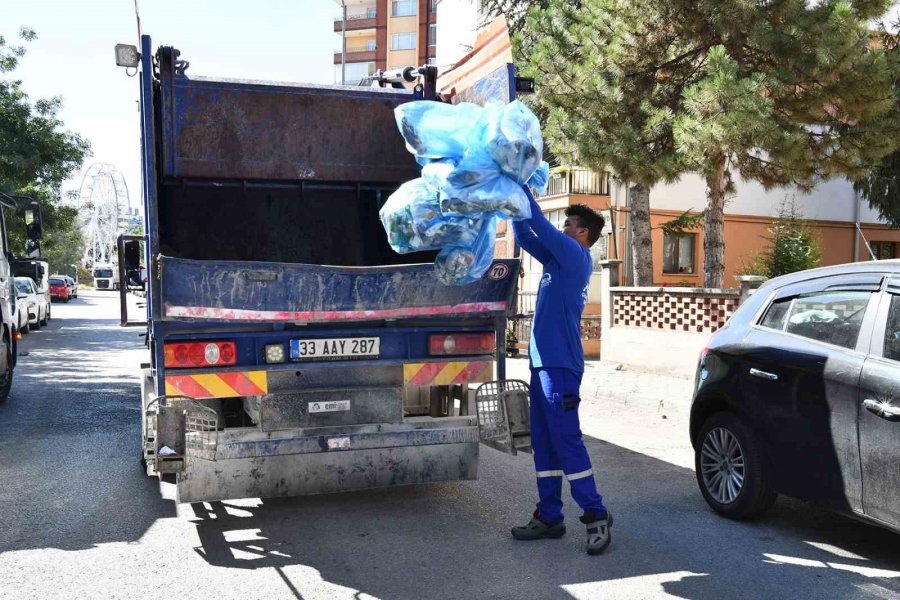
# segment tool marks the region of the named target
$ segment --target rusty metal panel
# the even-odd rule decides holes
[[[418,166],[406,148],[395,123],[393,108],[415,98],[410,91],[330,86],[300,86],[254,82],[196,79],[177,77],[162,80],[163,89],[162,116],[164,176],[199,178],[338,181],[343,182],[402,182],[419,176]]]

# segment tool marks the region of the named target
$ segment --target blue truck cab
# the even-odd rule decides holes
[[[189,76],[177,49],[162,47],[153,54],[149,36],[142,37],[140,71],[145,230],[142,261],[147,267],[147,338],[151,358],[142,371],[142,459],[149,475],[174,473],[179,502],[313,494],[396,485],[477,478],[479,424],[470,406],[470,384],[503,378],[505,317],[515,294],[518,259],[495,260],[483,279],[466,286],[444,286],[435,279],[432,252],[399,256],[390,248],[377,211],[404,181],[419,177],[419,168],[397,130],[392,110],[403,103],[433,95],[433,84],[411,90],[235,81]]]

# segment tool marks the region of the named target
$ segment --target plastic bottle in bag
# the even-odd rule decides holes
[[[479,280],[489,268],[493,260],[493,254],[496,236],[497,217],[493,216],[483,221],[477,237],[471,246],[447,246],[440,251],[435,261],[435,269],[438,280],[445,285],[465,285]]]
[[[502,171],[520,184],[525,184],[540,165],[543,149],[543,142],[538,119],[525,105],[517,100],[506,105],[492,104],[484,109],[480,125],[482,140],[490,155]]]

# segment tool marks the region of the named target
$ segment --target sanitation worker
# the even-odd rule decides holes
[[[544,266],[537,297],[531,337],[529,342],[531,435],[539,500],[529,524],[512,528],[512,536],[519,541],[562,537],[566,531],[562,509],[562,481],[564,477],[569,481],[572,496],[583,511],[580,521],[587,527],[587,554],[600,554],[610,546],[613,520],[598,492],[590,459],[582,439],[578,413],[580,398],[580,385],[584,371],[584,359],[580,331],[580,319],[586,301],[588,284],[593,268],[589,249],[600,237],[605,221],[600,214],[583,204],[567,207],[564,228],[560,233],[546,218],[527,187],[532,215],[530,219],[513,223],[516,238],[520,246]]]

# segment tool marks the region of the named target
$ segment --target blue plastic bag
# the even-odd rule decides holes
[[[423,179],[419,178],[405,183],[391,195],[379,213],[383,225],[388,235],[388,242],[395,251],[400,254],[430,250],[437,250],[451,244],[462,245],[473,245],[478,235],[481,219],[464,216],[446,216],[442,214],[436,192],[425,183]]]
[[[542,160],[543,145],[538,118],[520,101],[515,101],[506,105],[492,104],[485,108],[480,122],[482,143],[502,171],[520,184],[525,184],[539,167]]]
[[[482,221],[480,232],[472,245],[453,245],[443,248],[435,259],[435,268],[437,279],[445,285],[465,285],[479,280],[489,268],[493,260],[493,251],[496,239],[497,217],[495,216]]]
[[[399,253],[440,249],[435,264],[437,278],[446,285],[465,285],[481,278],[492,263],[498,218],[520,220],[531,218],[530,204],[522,184],[545,192],[549,177],[549,167],[541,159],[543,144],[537,117],[521,103],[493,104],[484,108],[471,104],[452,105],[428,101],[417,101],[402,105],[395,110],[396,121],[409,149],[422,167],[422,177],[404,184],[390,197],[380,213],[391,247]]]
[[[424,165],[424,160],[452,158],[461,159],[472,141],[471,137],[483,110],[479,105],[464,103],[453,105],[431,101],[414,101],[398,106],[395,110],[395,120],[410,152]]]
[[[542,161],[538,168],[526,183],[529,188],[536,190],[538,195],[542,195],[546,193],[549,182],[549,166],[547,162]]]

